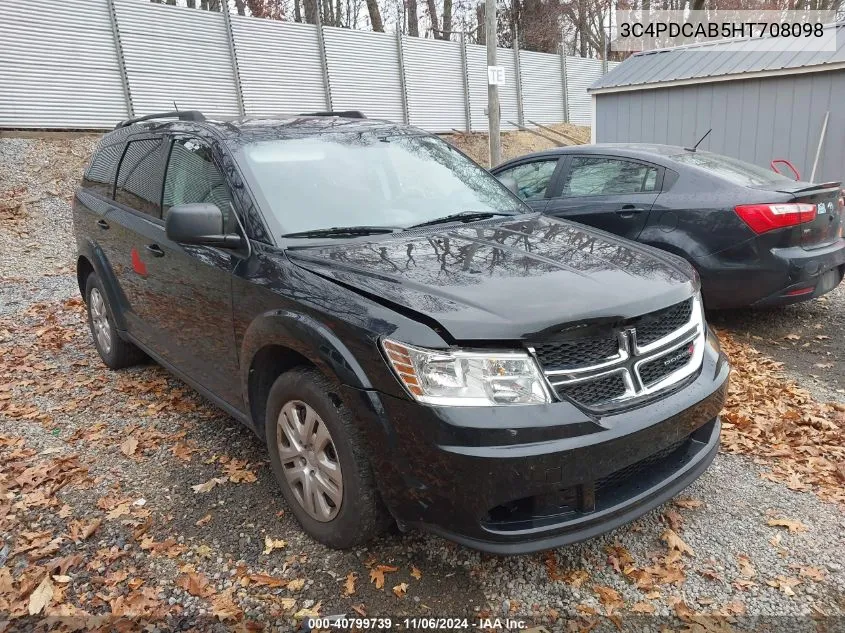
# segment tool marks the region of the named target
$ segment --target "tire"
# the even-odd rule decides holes
[[[362,440],[350,413],[338,400],[328,395],[337,390],[335,384],[315,369],[296,368],[281,375],[273,384],[266,403],[265,433],[272,469],[289,507],[305,531],[319,542],[337,549],[345,549],[364,544],[385,530],[392,520],[384,507],[376,488],[375,479]],[[299,421],[308,421],[308,409],[318,416],[313,433],[307,434],[304,423],[298,436],[290,422],[294,417]],[[290,442],[291,435],[302,448],[309,442],[311,449],[301,453],[306,456],[295,457],[297,446]],[[307,480],[316,501],[310,504],[301,501],[308,496],[303,486]],[[339,474],[333,470],[335,465],[339,468],[340,486],[331,479]],[[339,505],[329,497],[341,500]],[[330,439],[326,444],[326,431]]]
[[[102,284],[96,273],[92,273],[87,277],[85,294],[88,323],[96,349],[104,363],[111,369],[121,369],[139,364],[145,360],[146,356],[141,350],[131,343],[123,340],[120,336],[116,328],[112,310]]]

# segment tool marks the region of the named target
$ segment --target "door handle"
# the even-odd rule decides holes
[[[166,253],[156,244],[150,244],[146,246],[146,250],[150,252],[154,257],[163,257]]]
[[[100,228],[105,230],[110,228],[110,226],[107,221],[103,219],[99,219],[96,223]]]
[[[625,205],[616,211],[617,215],[624,219],[629,219],[634,217],[638,213],[645,211],[646,209],[628,204],[630,205]]]

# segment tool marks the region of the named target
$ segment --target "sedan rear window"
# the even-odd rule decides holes
[[[705,169],[715,175],[726,179],[736,184],[749,187],[765,185],[781,182],[792,182],[788,178],[768,169],[730,157],[703,151],[688,152],[671,156],[672,161]]]

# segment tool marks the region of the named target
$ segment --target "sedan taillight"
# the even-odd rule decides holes
[[[735,212],[755,233],[760,234],[777,229],[812,222],[816,216],[816,205],[807,203],[778,203],[774,204],[762,204],[742,205],[735,207]]]

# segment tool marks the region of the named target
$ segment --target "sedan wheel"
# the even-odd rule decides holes
[[[343,477],[334,442],[327,426],[313,408],[306,403],[298,400],[292,400],[283,405],[277,420],[277,447],[284,475],[295,498],[309,516],[320,522],[328,522],[334,519],[340,510],[343,497]]]

